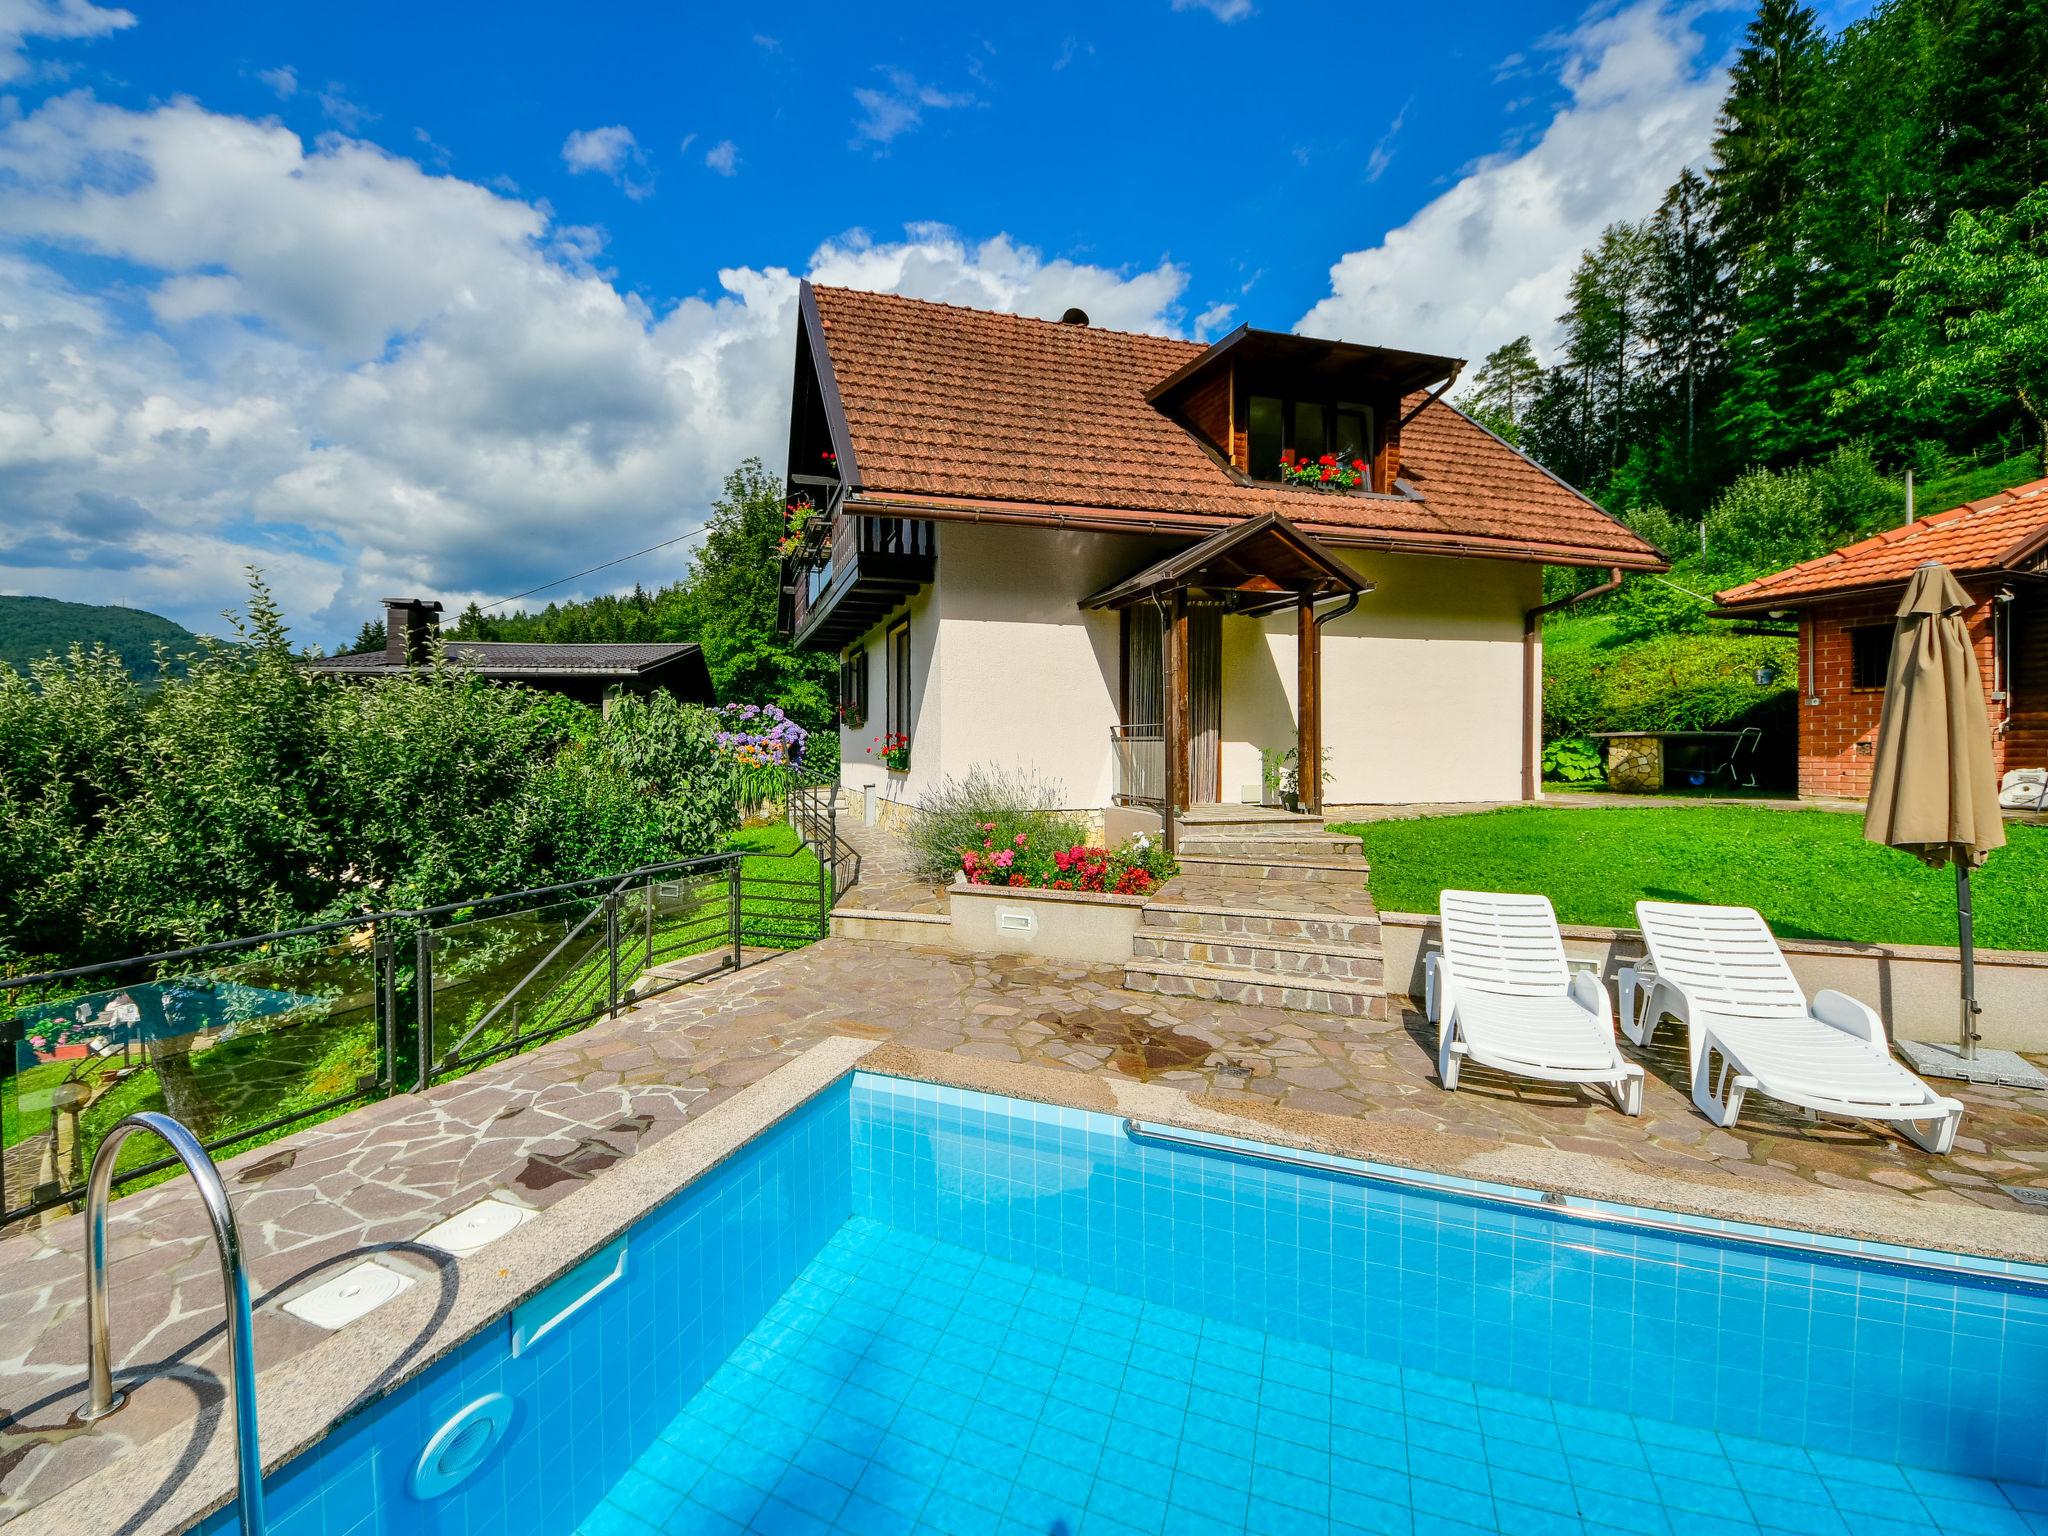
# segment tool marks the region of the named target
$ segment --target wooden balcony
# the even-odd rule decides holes
[[[799,567],[784,561],[780,607],[784,632],[801,648],[836,652],[902,605],[905,599],[933,579],[936,559],[935,525],[923,519],[866,516],[847,512],[842,488],[833,483],[823,502],[830,509],[829,554],[824,563]]]

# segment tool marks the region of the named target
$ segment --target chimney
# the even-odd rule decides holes
[[[426,661],[429,645],[438,632],[442,603],[412,598],[386,598],[384,602],[386,613],[386,658],[393,665],[417,666]]]

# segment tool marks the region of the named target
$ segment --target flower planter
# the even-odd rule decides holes
[[[1030,888],[972,885],[957,875],[948,893],[952,947],[978,953],[1029,953],[1056,960],[1119,965],[1130,959],[1146,902],[1146,897]]]

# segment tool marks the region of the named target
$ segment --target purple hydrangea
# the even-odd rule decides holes
[[[719,748],[750,764],[784,766],[796,769],[802,765],[809,733],[786,716],[780,708],[774,705],[728,704],[718,711],[723,727],[715,738]]]

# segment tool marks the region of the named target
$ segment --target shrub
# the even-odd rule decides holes
[[[979,848],[991,837],[1011,847],[1020,833],[1033,846],[1045,849],[1068,848],[1087,842],[1087,824],[1059,810],[1064,792],[1059,784],[1027,768],[1007,768],[984,764],[973,766],[957,778],[942,779],[921,796],[910,832],[918,872],[926,878],[945,881],[961,864],[961,851]]]
[[[253,582],[247,619],[233,644],[204,643],[182,674],[167,671],[152,691],[126,678],[111,655],[79,651],[21,674],[0,665],[0,955],[10,970],[67,965],[282,928],[370,909],[456,901],[715,851],[737,821],[730,760],[718,751],[715,715],[667,696],[620,700],[609,715],[439,664],[413,676],[343,684],[303,668],[268,592]]]
[[[1541,762],[1543,777],[1547,780],[1570,784],[1597,782],[1605,777],[1601,750],[1597,742],[1581,737],[1565,737],[1550,742],[1544,749]]]
[[[1878,470],[1866,446],[1851,443],[1817,464],[1774,472],[1756,468],[1742,475],[1719,497],[1706,515],[1707,555],[1716,565],[1750,577],[1812,558],[1865,533],[1897,524],[1903,514],[1903,488]]]
[[[1797,641],[1790,637],[1705,634],[1657,636],[1623,648],[1579,647],[1546,652],[1544,727],[1546,738],[1581,737],[1608,730],[1677,731],[1732,727],[1796,687]],[[1757,668],[1769,666],[1775,674],[1769,683],[1756,682]]]

